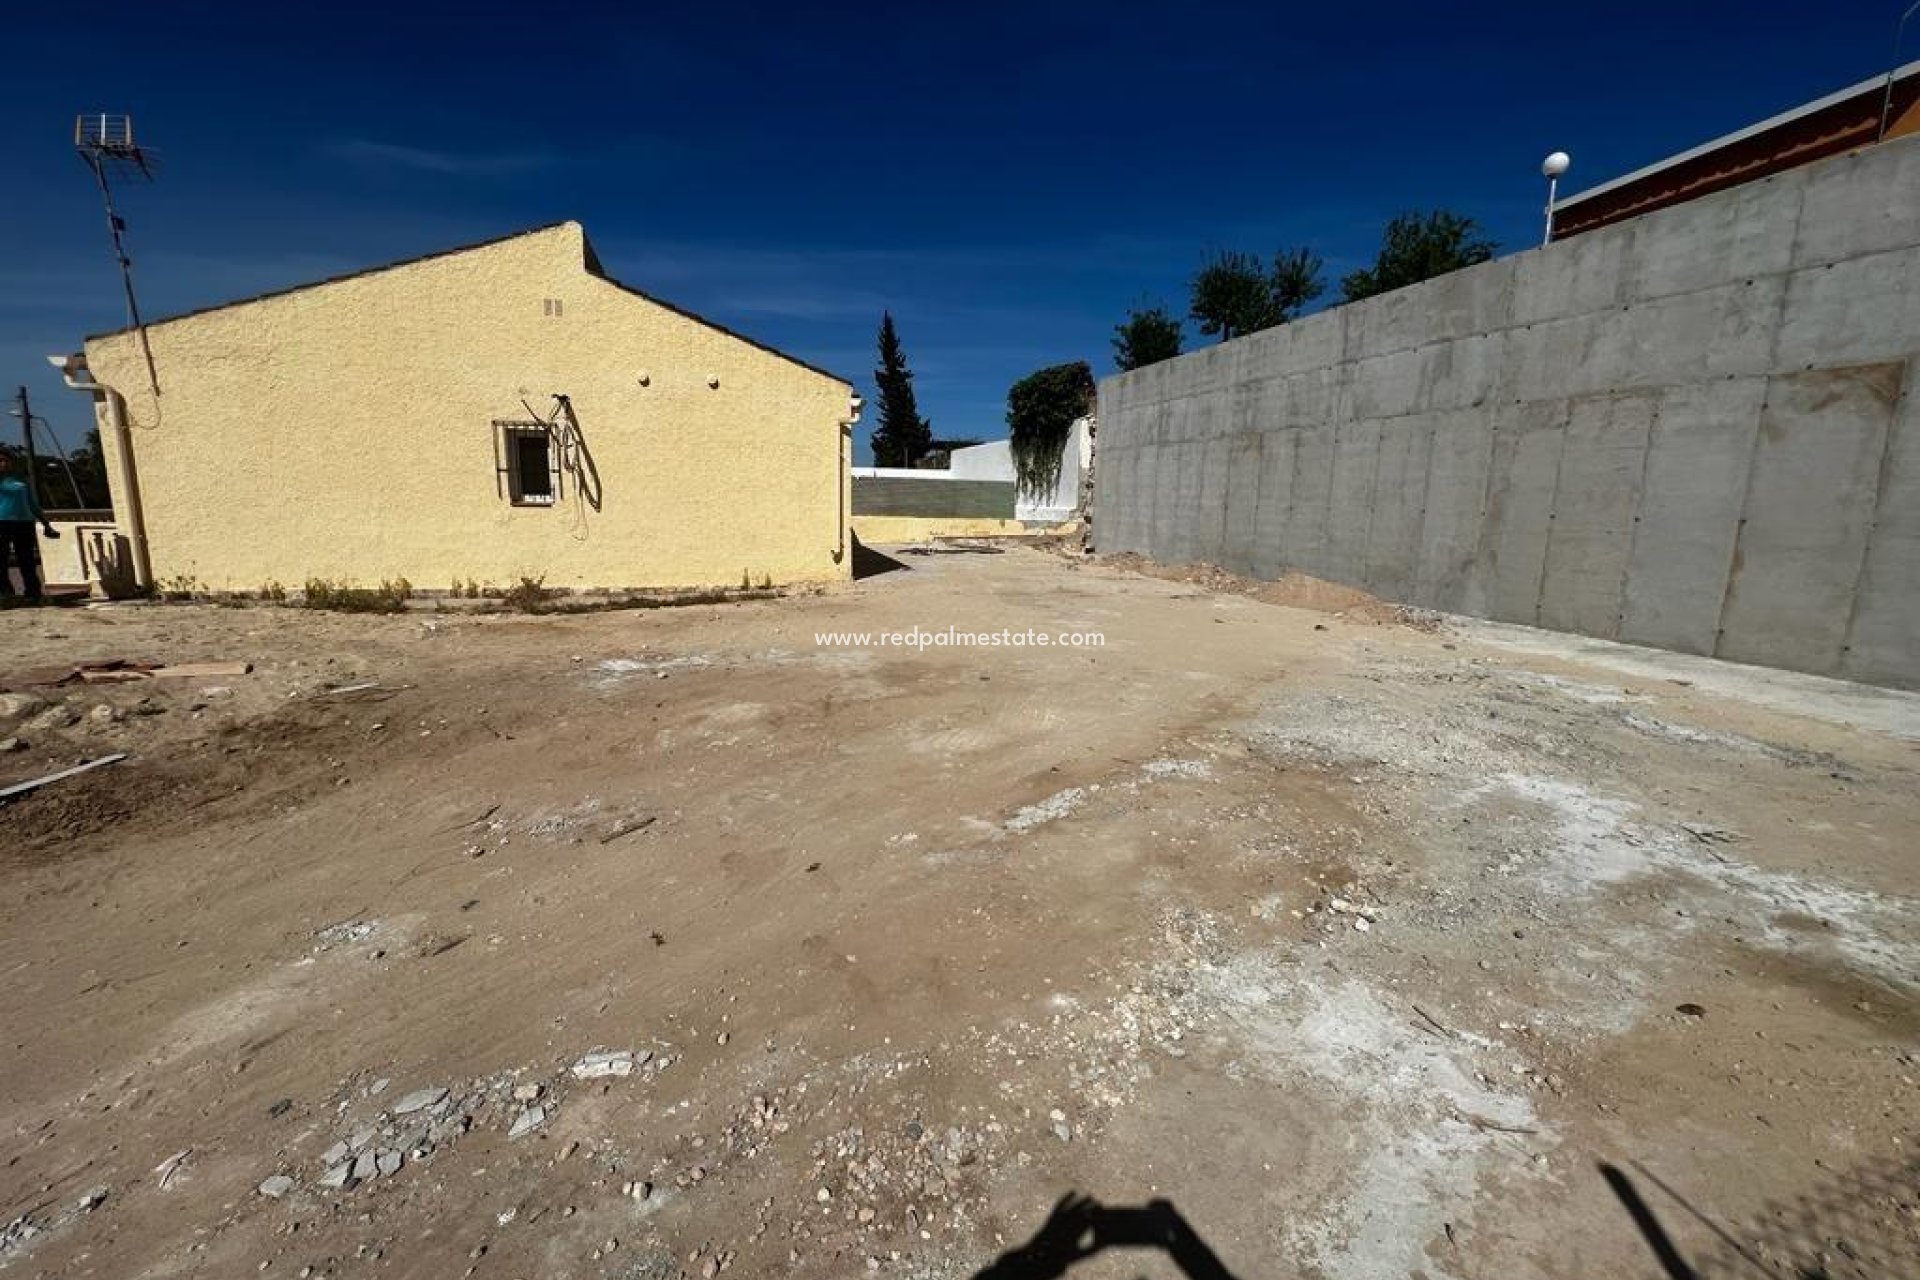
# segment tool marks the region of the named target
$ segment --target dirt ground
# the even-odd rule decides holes
[[[1920,870],[1920,698],[1494,627],[1282,605],[1220,585],[1015,549],[920,556],[840,591],[764,602],[569,617],[333,615],[270,607],[132,606],[0,614],[0,670],[102,656],[256,663],[248,676],[34,691],[57,701],[0,724],[28,745],[0,758],[0,784],[116,750],[132,757],[0,807],[0,1269],[24,1276],[966,1277],[1030,1238],[1069,1191],[1118,1209],[1164,1201],[1237,1277],[1660,1276],[1659,1239],[1701,1275],[1920,1275]],[[1098,649],[822,647],[816,632],[946,627],[1102,631]],[[1074,1210],[1057,1221],[1082,1245],[1164,1227],[1169,1217]],[[1113,1249],[1079,1263],[1076,1278],[1180,1274],[1164,1253]]]

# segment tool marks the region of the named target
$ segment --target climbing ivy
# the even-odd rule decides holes
[[[1090,366],[1084,360],[1040,369],[1015,383],[1009,390],[1007,418],[1019,496],[1035,502],[1051,494],[1058,482],[1064,450],[1073,422],[1091,412],[1095,386]]]

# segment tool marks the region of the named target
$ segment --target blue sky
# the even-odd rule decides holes
[[[1383,223],[1401,209],[1447,206],[1474,216],[1510,252],[1537,237],[1543,153],[1570,150],[1575,190],[1884,70],[1899,5],[1879,0],[1472,5],[982,4],[896,4],[881,6],[313,5],[18,6],[6,21],[7,73],[0,80],[0,145],[10,180],[0,207],[0,388],[23,382],[69,441],[90,419],[41,358],[124,319],[97,194],[68,146],[75,111],[126,111],[164,162],[159,183],[124,193],[143,306],[151,317],[567,218],[581,220],[614,275],[851,378],[870,396],[879,313],[893,310],[937,435],[1002,435],[1006,386],[1037,366],[1082,357],[1109,371],[1111,326],[1137,301],[1184,307],[1185,282],[1208,250],[1308,245],[1326,257],[1330,279],[1369,260]]]

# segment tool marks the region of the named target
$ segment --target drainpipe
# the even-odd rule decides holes
[[[839,422],[840,438],[837,460],[838,477],[836,484],[838,534],[835,548],[831,556],[833,563],[840,564],[847,555],[849,543],[848,513],[851,505],[851,458],[853,446],[853,428],[860,421],[864,403],[863,397],[855,393],[849,396],[847,416]]]
[[[125,531],[132,557],[135,586],[142,591],[149,591],[154,585],[132,437],[124,399],[118,392],[93,378],[83,352],[65,356],[48,356],[49,362],[60,369],[67,387],[88,393],[105,406],[106,425],[114,440],[115,488],[120,501],[116,506],[116,523]]]

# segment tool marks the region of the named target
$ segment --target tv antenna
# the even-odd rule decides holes
[[[136,143],[130,115],[94,113],[76,116],[74,139],[75,150],[93,173],[102,196],[113,246],[123,279],[130,324],[139,338],[154,395],[161,393],[146,327],[141,319],[132,274],[132,262],[125,249],[126,224],[114,207],[111,179],[152,181],[157,158]]]

